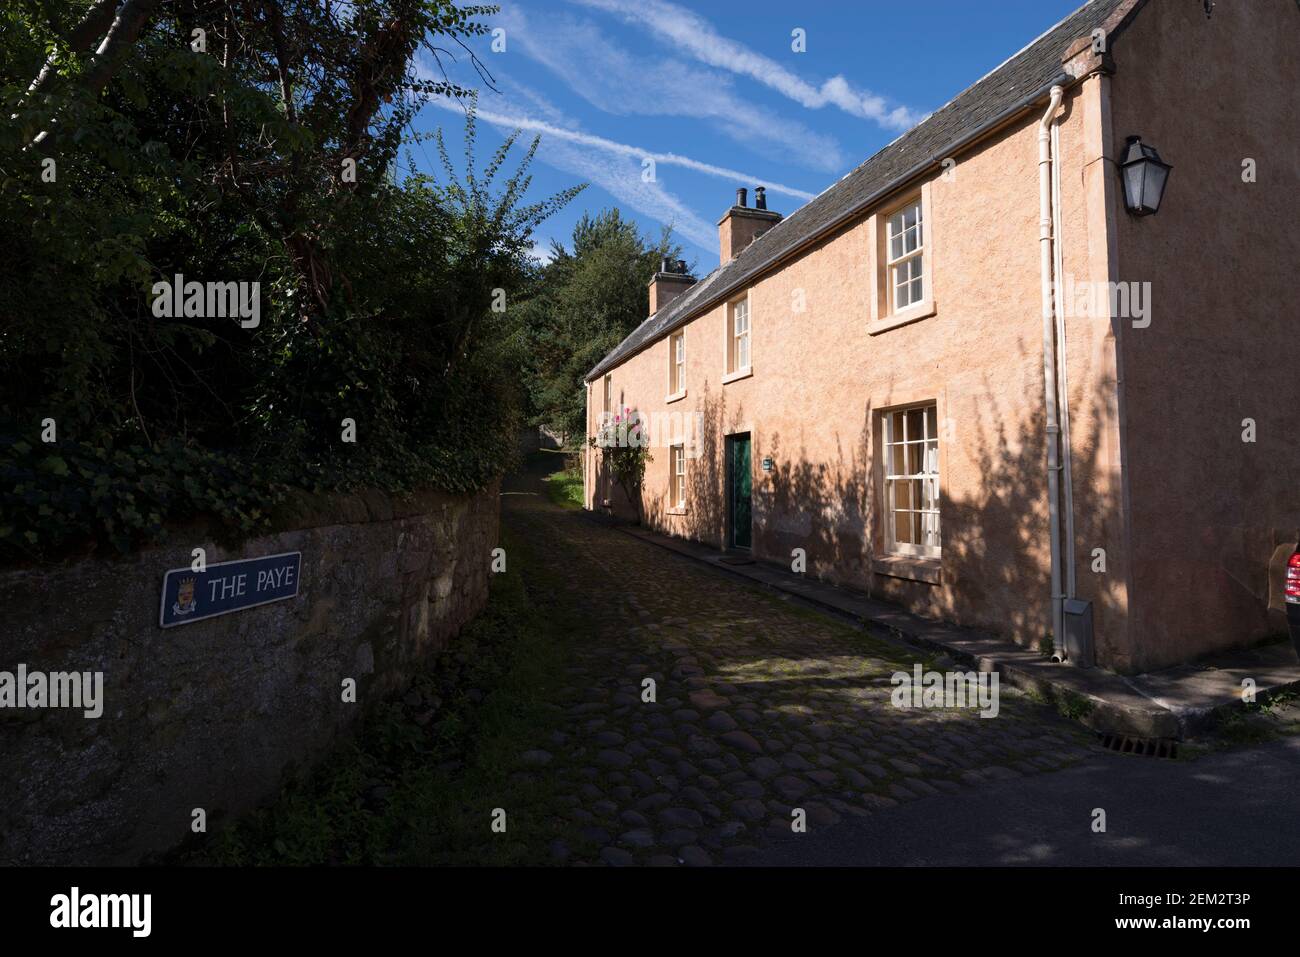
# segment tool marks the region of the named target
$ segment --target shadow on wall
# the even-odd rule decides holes
[[[701,401],[694,411],[699,413],[699,424],[693,435],[688,423],[681,434],[664,436],[660,446],[651,450],[657,459],[661,456],[671,470],[670,445],[681,439],[687,450],[685,478],[687,509],[685,515],[669,515],[667,505],[667,482],[662,490],[654,487],[653,481],[648,482],[642,496],[646,525],[657,530],[722,548],[727,530],[725,440],[726,409],[724,395],[712,392],[707,383],[703,387]]]
[[[597,447],[595,451],[593,473],[593,511],[613,521],[638,524],[643,520],[644,511],[615,478],[603,449]],[[616,413],[621,421],[627,421],[629,417],[639,417],[639,410],[620,405],[622,412]],[[651,448],[649,452],[652,460],[656,460],[662,455],[666,457],[668,451]]]
[[[981,412],[967,427],[970,434],[956,436],[980,480],[967,495],[946,495],[941,505],[944,563],[944,591],[957,621],[991,630],[1030,647],[1051,638],[1050,551],[1044,422],[1040,401],[1025,409],[1000,408],[987,380],[979,404]],[[1126,556],[1121,553],[1122,517],[1116,491],[1100,464],[1104,437],[1115,425],[1111,407],[1100,398],[1113,386],[1106,381],[1098,395],[1071,395],[1075,540],[1077,596],[1092,601],[1097,662],[1123,671],[1128,666]],[[1093,571],[1092,548],[1105,548],[1103,571]],[[1070,545],[1062,529],[1062,585],[1065,589],[1065,560]]]
[[[986,379],[977,398],[950,394],[948,431],[941,491],[942,581],[936,585],[874,573],[873,562],[883,549],[881,473],[876,472],[873,455],[880,412],[893,405],[891,386],[882,402],[828,424],[836,454],[819,459],[777,432],[754,434],[753,488],[754,556],[791,568],[794,548],[805,550],[807,575],[903,604],[916,613],[986,630],[1035,647],[1050,633],[1050,577],[1045,454],[1041,401],[1018,401]],[[1077,596],[1092,601],[1098,662],[1116,670],[1130,670],[1130,652],[1123,638],[1127,624],[1125,556],[1118,552],[1122,520],[1110,477],[1100,464],[1103,437],[1115,426],[1110,408],[1102,399],[1109,382],[1098,395],[1072,394]],[[664,491],[651,478],[642,497],[644,522],[651,528],[722,547],[727,523],[726,423],[746,420],[742,408],[728,409],[724,397],[705,389],[699,408],[703,418],[698,457],[687,462],[687,514],[669,515]],[[1092,571],[1092,550],[1110,544],[1103,572]],[[764,456],[774,459],[773,471],[764,472],[759,463]],[[818,424],[810,422],[800,433],[814,435]],[[668,459],[668,448],[652,450]]]

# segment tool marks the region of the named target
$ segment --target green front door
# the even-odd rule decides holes
[[[752,483],[751,466],[751,442],[749,433],[727,437],[730,452],[728,474],[729,488],[730,546],[748,549],[751,545],[752,529],[751,504]]]

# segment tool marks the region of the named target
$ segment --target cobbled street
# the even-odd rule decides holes
[[[503,523],[563,569],[562,594],[552,596],[584,621],[559,702],[563,720],[545,748],[520,753],[517,781],[550,775],[572,835],[550,845],[550,860],[571,863],[698,865],[780,859],[783,845],[930,795],[955,794],[1070,766],[1099,749],[1081,728],[1004,684],[997,717],[981,719],[976,710],[899,709],[891,703],[890,675],[924,659],[917,653],[780,598],[553,504],[539,490],[539,475],[530,473],[513,478],[503,497]],[[655,680],[656,702],[642,702],[645,678]],[[807,833],[795,833],[796,808],[805,811]]]

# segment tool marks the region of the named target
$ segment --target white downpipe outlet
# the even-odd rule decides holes
[[[1064,660],[1060,512],[1060,428],[1058,414],[1058,390],[1056,370],[1054,287],[1053,278],[1053,209],[1051,127],[1063,97],[1063,89],[1060,85],[1051,87],[1049,104],[1038,126],[1040,218],[1039,231],[1045,413],[1045,436],[1047,451],[1047,470],[1051,572],[1051,601],[1053,658]]]

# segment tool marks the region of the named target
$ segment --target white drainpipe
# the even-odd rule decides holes
[[[1067,366],[1065,311],[1063,286],[1064,282],[1062,229],[1059,124],[1053,124],[1051,145],[1053,178],[1053,235],[1057,358],[1063,478],[1064,540],[1064,590],[1066,599],[1076,598],[1077,592],[1074,516],[1072,485],[1072,453]]]
[[[1053,209],[1051,127],[1063,97],[1063,88],[1058,85],[1051,88],[1049,105],[1040,122],[1038,131],[1040,214],[1040,272],[1043,336],[1043,366],[1045,399],[1051,581],[1052,631],[1055,659],[1064,659],[1060,515],[1060,485],[1058,400],[1053,269]]]

